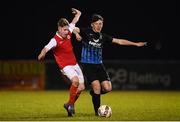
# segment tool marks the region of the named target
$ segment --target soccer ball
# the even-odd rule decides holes
[[[112,113],[112,111],[111,107],[110,107],[107,105],[101,105],[98,109],[98,115],[101,117],[111,117]]]

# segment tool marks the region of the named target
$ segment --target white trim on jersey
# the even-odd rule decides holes
[[[61,71],[63,74],[67,76],[70,80],[74,77],[77,76],[79,79],[79,83],[84,83],[84,77],[81,69],[78,64],[74,65],[69,65],[64,67]]]

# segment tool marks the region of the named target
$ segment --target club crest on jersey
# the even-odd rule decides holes
[[[67,35],[67,39],[70,39],[71,38],[70,35]]]

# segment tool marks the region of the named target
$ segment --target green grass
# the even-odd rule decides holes
[[[83,121],[87,120],[88,121],[94,120],[99,121],[103,120],[111,121],[109,120],[124,121],[130,120],[137,121],[135,120],[144,121],[148,120],[152,121],[156,120],[157,121],[169,121],[180,120],[180,92],[170,91],[112,91],[112,92],[102,96],[102,104],[107,104],[111,107],[113,112],[112,117],[108,118],[98,117],[94,116],[94,114],[90,95],[86,91],[82,93],[76,104],[75,109],[76,109],[76,113],[74,117],[67,117],[66,112],[62,106],[68,99],[68,92],[66,91],[7,91],[0,91],[0,121],[4,121],[9,120],[13,121],[17,120],[18,121],[22,120],[31,121],[31,120],[36,121],[41,121],[39,120],[48,121],[61,121],[59,120],[67,121],[71,121],[76,120]]]

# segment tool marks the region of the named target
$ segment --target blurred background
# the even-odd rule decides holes
[[[104,18],[104,23],[103,32],[114,37],[127,39],[134,42],[141,41],[148,42],[148,46],[144,47],[120,46],[114,44],[105,46],[103,54],[104,62],[112,80],[114,89],[131,89],[136,90],[141,89],[180,90],[180,85],[179,81],[180,59],[179,36],[180,32],[179,29],[180,4],[179,0],[158,1],[152,0],[119,0],[121,1],[113,0],[109,1],[97,0],[92,0],[88,1],[84,0],[34,1],[27,0],[29,1],[6,1],[0,5],[1,13],[1,33],[0,56],[0,89],[30,89],[34,90],[39,89],[63,89],[68,87],[67,83],[61,81],[65,79],[60,73],[51,52],[48,53],[44,62],[38,62],[37,57],[41,50],[50,40],[54,35],[57,29],[57,22],[59,18],[64,17],[71,21],[73,17],[71,10],[72,7],[79,9],[82,13],[80,20],[77,24],[78,27],[88,27],[90,24],[90,19],[93,13],[101,14]],[[80,55],[81,47],[80,43],[77,43],[73,35],[72,39],[75,53],[78,59]]]

